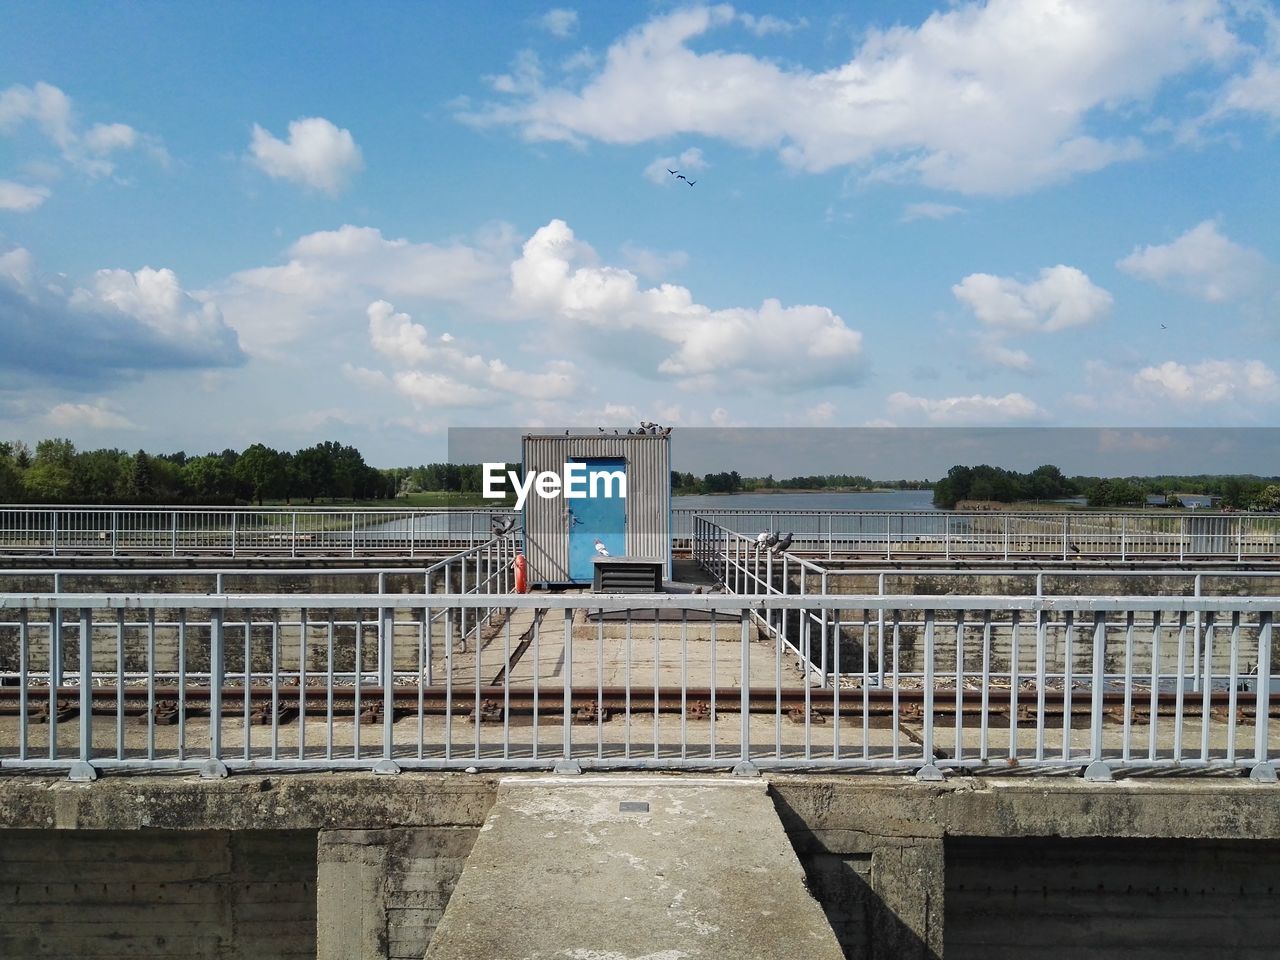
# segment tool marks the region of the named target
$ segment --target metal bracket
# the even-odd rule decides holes
[[[918,769],[915,774],[915,780],[923,782],[939,782],[944,781],[945,775],[941,769],[931,762]]]
[[[748,760],[743,760],[736,764],[732,769],[732,774],[737,777],[756,777],[760,776],[760,770],[754,763]]]
[[[401,773],[401,768],[395,761],[383,758],[376,763],[372,769],[375,775],[396,775]]]
[[[199,773],[202,779],[226,779],[229,775],[229,771],[225,763],[218,759],[210,758],[201,764]]]
[[[1249,779],[1253,781],[1267,783],[1275,783],[1279,780],[1274,764],[1269,761],[1263,761],[1252,767],[1249,773]]]
[[[84,761],[76,761],[71,766],[68,773],[68,780],[72,782],[92,782],[98,780],[98,771],[91,763]]]
[[[1083,772],[1083,779],[1088,782],[1109,782],[1114,779],[1111,768],[1107,763],[1099,760],[1094,760],[1088,765]]]
[[[553,772],[558,775],[580,775],[583,771],[580,763],[576,760],[561,760],[556,762],[553,768]]]

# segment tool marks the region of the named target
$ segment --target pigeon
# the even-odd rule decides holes
[[[496,538],[504,537],[514,529],[516,521],[515,517],[502,518],[494,514],[491,518],[491,529],[492,535]]]
[[[773,532],[761,533],[757,538],[757,549],[761,549],[770,550],[779,542],[779,538],[777,534]]]
[[[1073,542],[1069,541],[1068,545],[1073,553],[1080,554],[1081,552],[1080,548]]]
[[[793,533],[788,532],[777,539],[774,549],[775,553],[781,555],[790,547],[793,541]]]
[[[604,544],[597,538],[594,545],[595,553],[600,556],[605,557],[611,556]]]

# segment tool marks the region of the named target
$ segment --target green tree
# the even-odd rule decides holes
[[[250,446],[238,458],[233,469],[233,474],[238,482],[248,490],[251,498],[261,506],[264,498],[278,495],[285,480],[284,462],[279,452],[259,443]]]
[[[140,449],[130,460],[125,472],[123,493],[128,502],[144,504],[154,502],[156,498],[156,482],[152,459]]]
[[[231,468],[221,456],[212,454],[188,460],[182,468],[182,477],[184,485],[192,498],[200,502],[216,502],[234,499],[235,483]]]
[[[1280,485],[1272,484],[1265,487],[1258,496],[1254,505],[1256,509],[1268,511],[1280,511]]]
[[[23,479],[25,491],[34,500],[49,502],[67,502],[74,488],[73,466],[76,449],[70,440],[55,438],[38,441],[35,456]]]

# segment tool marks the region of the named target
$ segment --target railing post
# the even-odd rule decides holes
[[[572,683],[573,662],[572,635],[573,609],[566,607],[563,616],[564,644],[562,705],[563,709],[563,761],[568,762],[572,760]]]
[[[1010,519],[1007,513],[1003,516],[1003,555],[1006,562],[1009,560],[1009,551],[1010,535],[1009,531]]]
[[[350,549],[352,558],[356,558],[356,516],[355,512],[352,512],[350,517],[351,521],[351,528]]]
[[[62,612],[61,608],[56,607],[50,611],[51,626],[50,633],[50,661],[49,666],[50,684],[54,691],[63,685],[64,681],[63,659]],[[55,594],[61,594],[61,574],[55,573],[53,577],[53,588]]]
[[[51,532],[52,538],[51,547],[53,556],[57,557],[58,527],[58,512],[55,508],[51,513]]]
[[[118,556],[118,539],[119,517],[119,512],[112,510],[112,517],[111,547],[113,559]]]
[[[1121,515],[1121,559],[1123,563],[1127,558],[1127,515]]]
[[[80,694],[80,714],[79,718],[80,736],[79,760],[73,764],[69,773],[69,779],[76,781],[93,781],[97,775],[92,763],[93,746],[92,735],[92,660],[93,656],[92,633],[92,609],[82,607],[79,612],[80,616],[80,668],[79,672]]]
[[[933,764],[935,758],[934,749],[934,686],[935,610],[925,610],[924,646],[923,711],[922,747],[925,765]],[[900,683],[900,678],[895,677],[895,684]]]
[[[1197,608],[1193,615],[1193,645],[1192,656],[1193,692],[1198,692],[1200,688],[1200,653],[1202,641],[1202,618],[1201,611]],[[1193,596],[1199,599],[1202,595],[1202,575],[1197,573],[1194,578],[1194,589]],[[1180,686],[1183,678],[1179,677]]]
[[[750,738],[749,731],[750,709],[750,651],[749,647],[750,613],[749,608],[743,608],[740,613],[741,660],[740,719],[740,731],[741,741],[740,764],[750,764]]]
[[[1244,518],[1240,516],[1236,516],[1235,521],[1237,528],[1237,544],[1236,559],[1237,563],[1241,562],[1243,557],[1243,544]]]
[[[1105,680],[1105,647],[1106,643],[1105,624],[1105,614],[1098,610],[1095,614],[1093,648],[1091,713],[1090,720],[1090,761],[1101,761],[1103,752],[1103,691]],[[1066,682],[1071,682],[1069,677]]]
[[[1186,545],[1186,516],[1179,516],[1179,562],[1185,561]]]
[[[944,559],[951,560],[950,545],[950,538],[951,530],[950,515],[944,515]]]
[[[1269,728],[1271,671],[1271,645],[1273,626],[1273,614],[1269,610],[1260,614],[1260,623],[1257,666],[1256,672],[1255,733],[1255,765],[1269,764],[1269,751],[1268,740]]]
[[[297,527],[298,516],[296,510],[291,513],[291,557],[296,559],[297,555],[298,532]]]
[[[210,611],[210,678],[209,682],[210,740],[210,752],[208,761],[201,767],[201,775],[206,778],[224,778],[229,774],[221,757],[222,749],[222,697],[225,673],[224,650],[224,616],[222,610],[214,609]],[[300,678],[300,701],[305,701],[305,690],[301,689]],[[215,589],[221,592],[220,574]]]
[[[231,554],[232,558],[236,558],[237,546],[238,520],[238,512],[232,512],[231,517]]]
[[[821,686],[824,690],[828,685],[828,660],[827,639],[828,617],[827,607],[824,605],[821,610],[820,625],[821,651]],[[821,574],[821,591],[823,598],[828,595],[828,572],[824,569]],[[837,686],[839,678],[834,678]],[[834,642],[839,643],[838,635]]]
[[[171,513],[171,557],[177,558],[177,535],[178,513],[175,509]]]

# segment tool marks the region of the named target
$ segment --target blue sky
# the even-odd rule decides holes
[[[1272,426],[1280,409],[1280,10],[1263,0],[1070,0],[898,3],[712,6],[649,4],[6,4],[0,34],[0,438],[70,437],[79,445],[198,453],[262,441],[287,450],[337,438],[384,466],[444,459],[449,426],[672,423],[678,426]]]

